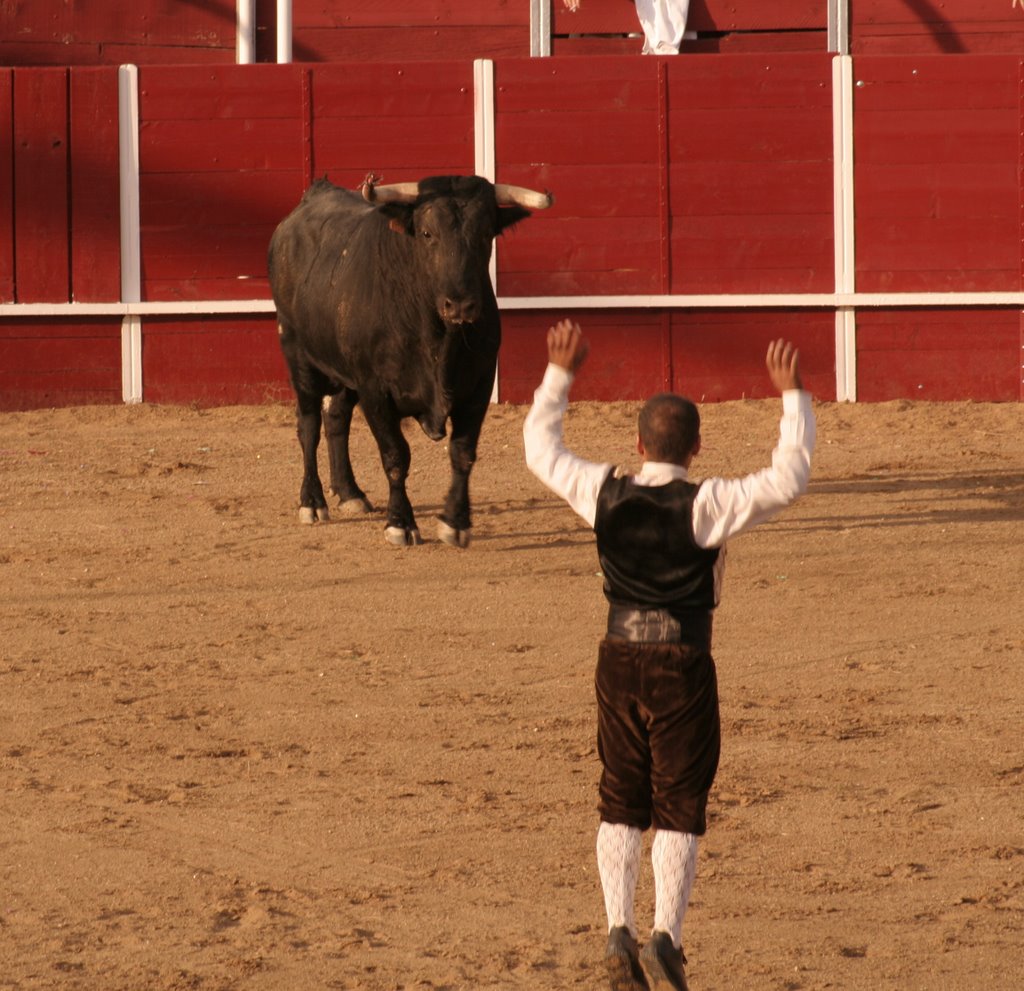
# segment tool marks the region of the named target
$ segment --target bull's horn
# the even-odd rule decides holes
[[[504,184],[495,184],[495,192],[498,203],[502,205],[517,205],[530,209],[545,209],[551,206],[554,200],[551,194],[546,192],[542,193],[522,187]]]
[[[409,203],[415,201],[419,194],[418,182],[374,186],[372,183],[364,183],[362,187],[362,194],[367,201],[384,203],[389,202],[402,202]]]

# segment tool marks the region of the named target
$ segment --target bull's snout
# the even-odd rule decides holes
[[[479,301],[475,298],[469,297],[458,298],[444,297],[440,307],[440,314],[447,323],[457,324],[470,323],[474,322],[479,318],[481,310]]]

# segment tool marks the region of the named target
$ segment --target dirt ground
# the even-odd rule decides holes
[[[0,415],[0,989],[268,991],[524,988],[540,991],[603,988],[604,917],[594,858],[597,776],[591,677],[605,611],[591,534],[524,469],[521,440],[524,407],[495,406],[486,423],[474,482],[474,544],[463,552],[436,542],[433,523],[447,483],[446,449],[409,428],[414,460],[409,489],[428,543],[404,550],[385,545],[381,515],[303,528],[298,521],[299,453],[289,406],[205,410],[143,406],[54,410]],[[1024,966],[1024,829],[1022,825],[1024,404],[819,405],[819,442],[809,494],[779,519],[732,542],[716,645],[725,747],[684,936],[692,991],[1017,989]],[[746,401],[704,407],[704,447],[695,475],[746,473],[766,464],[779,417],[777,402]],[[632,465],[633,404],[575,404],[566,429],[569,443],[585,456]],[[372,500],[384,502],[384,478],[363,422],[356,421],[356,469]],[[649,865],[640,880],[638,922],[649,927],[653,897]]]

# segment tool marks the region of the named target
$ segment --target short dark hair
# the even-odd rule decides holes
[[[696,405],[690,400],[672,393],[659,393],[648,400],[641,409],[638,419],[638,433],[644,448],[646,460],[678,464],[683,464],[696,447],[700,433],[700,416]]]

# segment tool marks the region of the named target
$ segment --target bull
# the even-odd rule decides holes
[[[320,179],[308,189],[298,206],[278,226],[270,241],[268,267],[282,350],[296,396],[297,432],[303,459],[299,519],[309,524],[330,517],[317,465],[317,451],[322,427],[329,455],[330,489],[344,514],[373,511],[354,476],[349,454],[349,432],[355,405],[359,405],[377,445],[389,488],[385,533],[388,543],[405,546],[423,542],[406,490],[411,451],[402,431],[402,419],[414,417],[431,440],[444,439],[450,422],[450,484],[438,524],[439,538],[453,546],[468,547],[471,525],[469,479],[494,381],[501,335],[499,312],[487,268],[495,236],[552,202],[550,195],[474,177],[444,176],[393,185],[377,185],[372,175],[363,183],[361,195]]]

